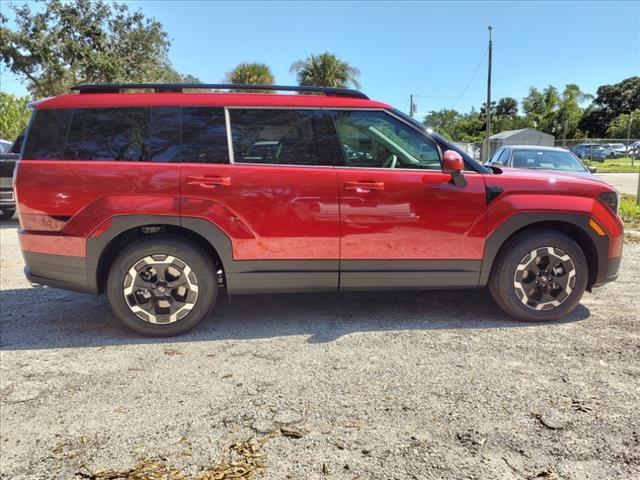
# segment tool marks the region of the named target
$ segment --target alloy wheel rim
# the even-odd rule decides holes
[[[195,273],[187,263],[175,256],[164,254],[154,254],[141,259],[132,265],[125,276],[123,284],[123,291],[126,303],[132,312],[141,319],[149,323],[158,324],[169,324],[174,323],[185,317],[195,306],[198,296],[198,282]]]
[[[566,301],[575,287],[576,275],[576,267],[570,256],[564,251],[558,248],[546,246],[535,249],[523,257],[516,269],[514,276],[514,286],[516,294],[522,303],[529,308],[539,311],[550,310],[556,308]]]

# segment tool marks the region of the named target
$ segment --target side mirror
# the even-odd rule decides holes
[[[462,157],[458,152],[452,150],[448,150],[444,153],[443,162],[443,173],[451,174],[453,183],[458,186],[466,186],[467,184],[463,174],[464,166],[464,161]]]
[[[594,166],[589,166],[587,167],[590,173],[595,173],[597,172],[597,168]]]

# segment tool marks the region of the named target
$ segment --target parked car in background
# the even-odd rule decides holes
[[[640,141],[636,141],[632,143],[631,143],[627,149],[627,153],[635,159],[640,158]]]
[[[585,166],[575,154],[562,148],[554,147],[524,145],[520,146],[506,146],[498,149],[485,165],[490,166],[494,166],[512,168],[522,168],[540,170],[560,171],[584,174],[595,173],[597,168]]]
[[[593,143],[585,143],[577,145],[571,150],[575,155],[581,159],[586,159],[599,162],[604,162],[606,160],[608,151],[603,148],[602,149],[602,145]]]
[[[37,100],[15,179],[21,228],[18,232],[28,277],[33,283],[93,293],[106,292],[113,310],[124,325],[145,335],[168,336],[186,332],[208,316],[223,288],[226,295],[266,293],[433,288],[488,288],[498,305],[513,317],[529,321],[558,320],[573,311],[585,291],[617,279],[624,233],[615,189],[594,176],[486,168],[420,122],[357,91],[331,88],[241,85],[114,85],[77,86],[78,93]],[[281,90],[317,94],[191,93],[190,89]],[[142,89],[155,93],[123,93]]]
[[[603,144],[602,147],[606,152],[607,158],[618,158],[623,157],[627,155],[627,150],[626,146],[622,143],[611,143],[609,144]]]
[[[13,143],[7,140],[1,139],[0,140],[0,153],[6,153],[11,148],[12,144]]]
[[[9,148],[6,152],[0,153],[0,221],[10,220],[16,212],[16,203],[13,188],[13,175],[17,160],[18,160],[24,137],[22,134]]]

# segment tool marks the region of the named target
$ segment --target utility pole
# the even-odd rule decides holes
[[[487,98],[486,103],[486,141],[485,154],[483,160],[485,163],[489,158],[490,153],[491,119],[491,90],[492,68],[492,33],[493,25],[488,25],[489,35],[488,68]]]
[[[414,102],[414,95],[412,94],[410,94],[410,116],[413,118],[416,111],[416,106]]]
[[[632,112],[630,112],[629,115],[627,129],[627,147],[626,151],[628,152],[629,150],[631,131],[631,125],[633,120],[632,116]],[[633,168],[634,164],[634,157],[632,154],[631,159],[631,165]]]

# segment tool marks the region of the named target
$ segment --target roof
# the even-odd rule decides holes
[[[532,132],[543,135],[552,136],[544,132],[539,131],[531,128],[522,128],[524,129],[509,130],[498,133],[491,136],[490,139],[495,140],[508,138],[526,132]]]
[[[53,109],[103,107],[155,106],[234,106],[312,108],[391,108],[389,105],[371,100],[359,98],[335,96],[286,94],[190,92],[164,93],[98,93],[68,94],[37,101],[32,103],[34,109]]]
[[[561,147],[556,147],[536,145],[507,145],[504,147],[519,150],[533,150],[554,151],[558,151],[566,152],[570,151]]]

